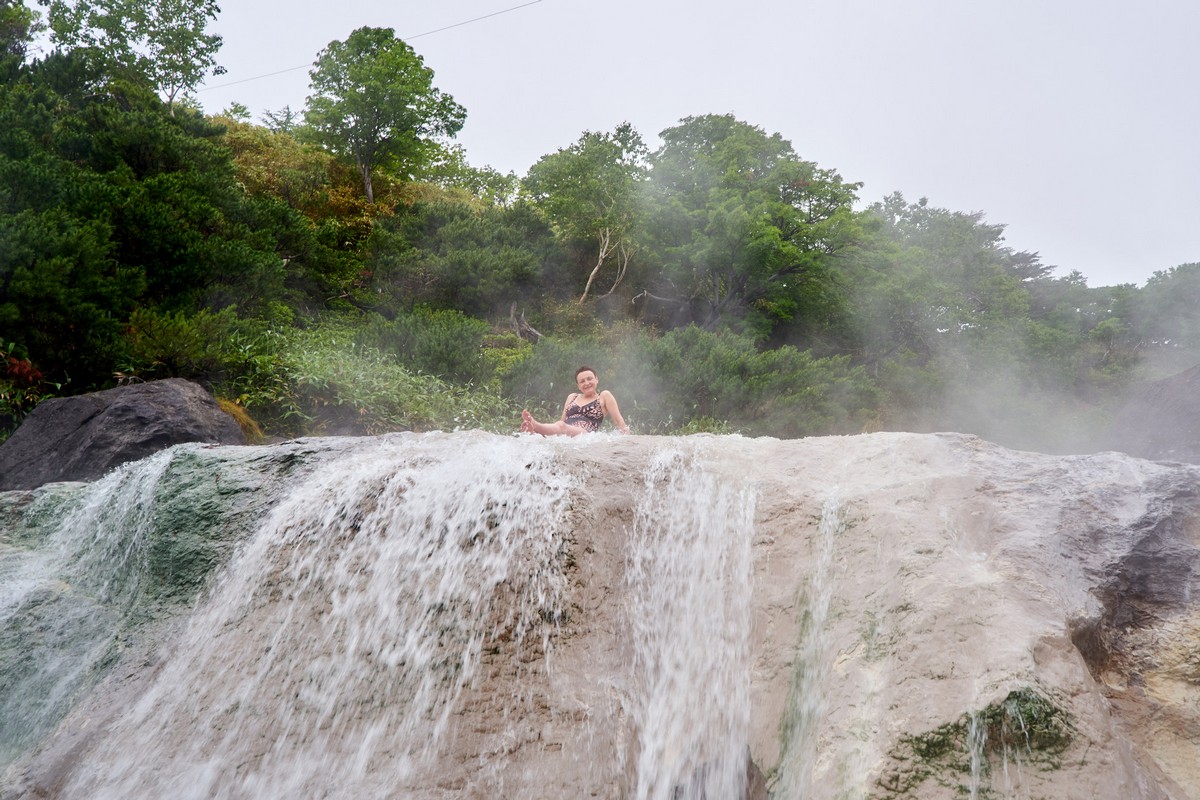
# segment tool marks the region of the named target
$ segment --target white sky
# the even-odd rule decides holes
[[[686,116],[725,112],[789,139],[800,156],[862,184],[862,206],[895,191],[956,211],[983,211],[988,222],[1006,224],[1006,242],[1015,249],[1036,251],[1061,274],[1078,269],[1092,286],[1144,282],[1154,271],[1200,260],[1200,4],[1193,0],[751,0],[605,0],[545,0],[440,32],[423,34],[521,5],[527,0],[225,0],[215,30],[226,41],[217,59],[229,72],[211,80],[197,96],[211,113],[241,101],[258,120],[264,111],[304,107],[309,65],[324,46],[363,25],[394,28],[435,70],[435,85],[467,108],[467,123],[458,138],[473,164],[524,174],[538,158],[573,143],[585,130],[606,131],[627,120],[656,148],[658,133]]]

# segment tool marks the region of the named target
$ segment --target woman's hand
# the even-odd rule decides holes
[[[622,416],[614,395],[609,390],[604,390],[600,394],[606,415],[610,418],[613,424],[624,434],[629,434],[629,429]]]

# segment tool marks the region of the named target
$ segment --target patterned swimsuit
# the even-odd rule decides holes
[[[595,399],[583,406],[577,405],[574,399],[567,408],[565,422],[570,425],[582,428],[589,432],[594,432],[599,429],[605,415],[599,396]]]

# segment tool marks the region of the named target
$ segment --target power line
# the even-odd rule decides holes
[[[498,11],[411,36],[401,37],[404,41],[408,41],[460,27],[504,14],[542,2],[542,0],[530,0],[530,1]],[[310,67],[312,62],[276,71],[269,73],[216,85],[199,88],[195,91],[200,92],[233,86]]]
[[[479,17],[454,24],[408,37],[401,37],[406,41],[441,32],[507,13],[516,10],[542,2],[542,0],[531,0],[531,1],[499,11],[484,15]]]

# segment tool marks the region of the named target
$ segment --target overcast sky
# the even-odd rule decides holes
[[[654,148],[658,133],[687,116],[724,112],[790,140],[800,156],[862,184],[860,206],[896,191],[956,211],[982,211],[987,222],[1005,224],[1007,245],[1036,252],[1061,275],[1077,269],[1094,286],[1144,282],[1153,272],[1200,259],[1200,3],[1195,0],[771,0],[605,0],[496,0],[227,0],[214,30],[225,38],[218,60],[229,72],[211,80],[197,96],[210,113],[243,102],[257,120],[268,110],[304,108],[310,64],[321,49],[361,26],[389,27],[413,46],[435,72],[435,85],[467,108],[467,123],[458,138],[473,164],[524,174],[538,158],[573,143],[586,130],[607,131],[628,120]]]

